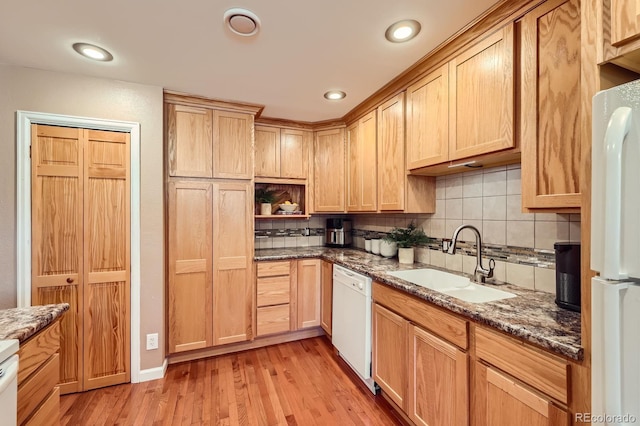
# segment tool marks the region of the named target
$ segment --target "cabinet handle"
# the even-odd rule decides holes
[[[70,284],[74,282],[74,279],[70,277],[66,279],[66,282]]]

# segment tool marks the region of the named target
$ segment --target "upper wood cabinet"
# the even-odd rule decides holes
[[[269,126],[255,125],[255,177],[274,178],[307,179],[308,175],[309,148],[312,137],[312,132],[308,131],[273,127]]]
[[[450,63],[450,118],[449,125],[450,133],[449,160],[455,160],[515,147],[514,130],[514,60],[515,56],[514,43],[514,25],[509,24],[454,58]]]
[[[253,115],[249,114],[219,110],[213,110],[213,176],[217,178],[240,179],[253,179]]]
[[[377,112],[378,135],[377,139],[378,165],[377,169],[378,173],[378,210],[383,211],[405,210],[405,183],[406,177],[405,162],[404,111],[404,93],[401,93],[378,107]]]
[[[629,41],[640,38],[640,3],[636,0],[610,0],[610,10],[611,28],[610,39],[612,46],[619,46]]]
[[[581,134],[580,123],[580,6],[578,0],[549,0],[527,14],[522,20],[521,55],[522,86],[520,100],[521,112],[522,184],[522,203],[524,208],[579,208],[581,204],[580,183]]]
[[[167,124],[166,135],[168,147],[169,176],[212,178],[213,174],[212,130],[213,114],[212,110],[200,107],[187,106],[175,104],[167,104],[166,109]]]
[[[256,125],[254,131],[255,145],[255,154],[254,173],[256,177],[280,177],[280,145],[281,129],[274,127],[262,126]]]
[[[407,169],[414,169],[441,163],[448,160],[449,144],[449,65],[448,63],[407,88],[407,115],[406,119],[407,137]]]
[[[347,128],[347,212],[375,212],[377,207],[377,175],[376,152],[377,139],[376,134],[376,111],[372,111]]]
[[[236,179],[253,179],[253,118],[258,109],[249,105],[227,103],[169,93],[165,93],[165,110],[166,116],[165,137],[168,155],[168,173],[170,177],[220,178]]]
[[[377,110],[378,124],[377,148],[378,154],[377,182],[378,198],[378,211],[403,211],[407,213],[435,213],[435,181],[434,177],[407,175],[405,164],[405,93],[400,93],[379,106]]]
[[[314,143],[314,161],[313,202],[315,212],[345,212],[345,132],[343,127],[337,129],[325,130],[316,132]]]
[[[514,24],[511,23],[452,58],[449,62],[407,88],[407,170],[417,170],[421,174],[438,174],[454,172],[455,161],[480,157],[485,165],[517,161],[518,155],[511,153],[516,146],[514,134],[514,98],[515,92],[514,57]],[[507,151],[508,155],[494,155],[500,151]]]

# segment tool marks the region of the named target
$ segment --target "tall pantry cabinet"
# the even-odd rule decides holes
[[[219,102],[165,92],[165,131],[167,172],[168,328],[168,353],[175,353],[248,340],[252,339],[253,285],[252,263],[253,251],[253,119],[259,108],[251,105]]]

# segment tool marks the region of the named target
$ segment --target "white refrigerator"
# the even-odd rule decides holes
[[[593,425],[640,425],[640,80],[597,93],[593,100],[591,269],[599,273],[592,281],[592,406],[590,416]]]

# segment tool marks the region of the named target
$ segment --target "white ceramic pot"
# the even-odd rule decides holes
[[[371,242],[371,252],[374,254],[380,254],[380,245],[381,239],[372,239]]]
[[[371,239],[365,239],[365,251],[367,252],[371,252]]]
[[[394,257],[397,253],[398,250],[397,245],[395,242],[390,242],[383,239],[380,244],[380,254],[385,257],[390,258]]]
[[[261,215],[271,215],[272,213],[272,208],[270,203],[261,203],[260,206]]]
[[[398,249],[398,253],[399,263],[406,264],[413,264],[414,262],[414,249],[415,248],[412,247],[408,248],[400,248]]]

